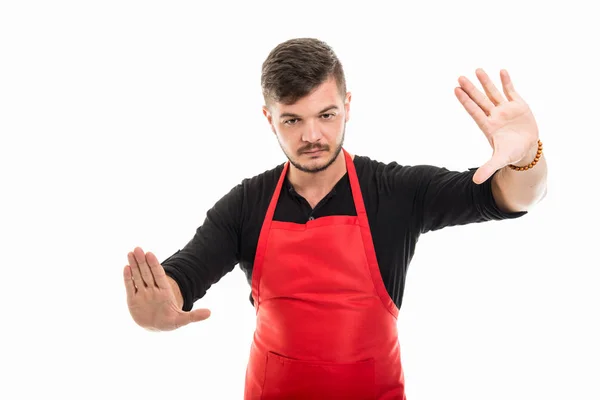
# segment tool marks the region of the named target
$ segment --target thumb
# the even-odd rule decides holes
[[[180,326],[186,325],[190,323],[197,322],[205,320],[210,317],[211,313],[209,309],[198,309],[189,312],[185,312],[180,315]]]
[[[477,184],[481,184],[488,180],[496,171],[502,168],[508,164],[501,160],[499,156],[494,155],[490,160],[480,167],[478,168],[473,177],[473,181]]]

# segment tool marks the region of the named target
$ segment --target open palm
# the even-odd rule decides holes
[[[189,312],[183,311],[178,307],[173,289],[169,282],[164,269],[154,254],[150,252],[145,252],[140,247],[136,247],[133,252],[128,253],[129,264],[124,267],[123,274],[129,311],[134,321],[139,325],[149,330],[160,331],[166,331],[173,330],[191,323],[207,319],[210,315],[210,309],[200,309]]]
[[[539,135],[537,124],[532,112],[527,104],[515,90],[507,70],[501,70],[500,75],[505,98],[495,86],[487,74],[481,69],[477,69],[476,74],[483,87],[485,94],[478,90],[466,77],[462,76],[458,79],[460,87],[455,88],[455,94],[462,105],[477,124],[488,140],[493,150],[491,159],[478,169],[473,178],[474,182],[479,184],[484,182],[498,170],[510,164],[516,164],[526,159],[530,162],[529,158],[536,148]]]

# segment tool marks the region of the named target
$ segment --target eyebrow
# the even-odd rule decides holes
[[[327,112],[325,111],[338,110],[338,107],[335,105],[330,105],[320,111],[319,112],[318,114],[321,114]],[[295,118],[300,118],[300,116],[296,114],[287,112],[289,113],[284,113],[280,115],[280,118],[288,117]]]

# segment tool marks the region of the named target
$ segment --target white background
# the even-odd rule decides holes
[[[254,321],[247,283],[238,266],[194,306],[212,309],[211,319],[168,333],[149,333],[134,324],[127,311],[122,274],[127,252],[139,245],[162,260],[186,244],[214,202],[242,180],[286,161],[260,110],[260,66],[269,51],[280,42],[293,37],[318,37],[331,45],[342,61],[353,97],[346,149],[385,162],[437,165],[459,170],[481,165],[492,154],[488,143],[452,93],[461,74],[476,82],[475,69],[482,66],[499,86],[499,69],[506,68],[537,118],[550,172],[548,197],[522,219],[449,228],[422,236],[410,268],[399,325],[408,399],[599,399],[598,290],[597,173],[599,66],[597,16],[579,0],[555,5],[534,1],[460,1],[382,3],[373,1],[350,7],[344,2],[250,2],[243,4],[157,1],[50,2],[4,1],[0,3],[0,68],[1,286],[0,397],[6,399],[76,399],[133,398],[240,399]]]

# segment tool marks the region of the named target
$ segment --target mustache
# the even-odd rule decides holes
[[[302,154],[302,153],[315,151],[319,150],[328,151],[330,146],[317,144],[315,145],[309,145],[302,148],[298,150],[298,153]]]

